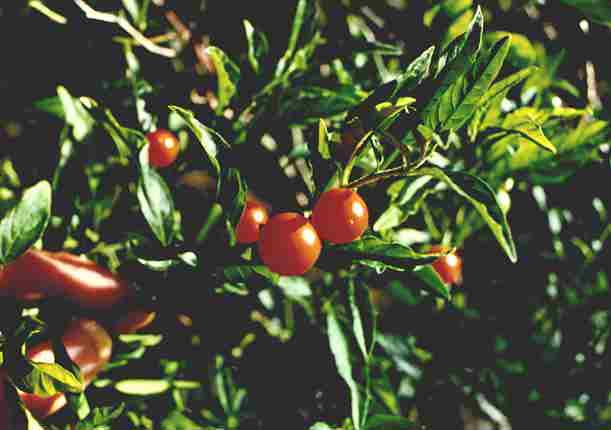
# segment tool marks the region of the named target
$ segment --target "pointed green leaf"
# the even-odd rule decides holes
[[[42,181],[25,190],[18,204],[6,214],[0,222],[0,264],[5,265],[18,257],[26,251],[37,241],[38,241],[47,228],[51,213],[51,187],[48,181]]]
[[[488,225],[497,240],[511,261],[515,263],[517,260],[517,255],[514,241],[505,215],[497,199],[495,191],[488,184],[478,177],[462,172],[446,172],[437,168],[431,167],[421,169],[416,173],[419,175],[430,175],[446,183],[450,189],[466,199],[474,208]]]
[[[488,61],[482,60],[478,61],[473,67],[469,77],[468,89],[465,93],[461,95],[459,104],[453,107],[451,115],[442,125],[441,130],[444,131],[452,129],[457,130],[469,119],[481,104],[488,89],[499,73],[509,50],[511,42],[510,36],[507,36],[496,43],[487,57]]]
[[[195,118],[193,112],[174,105],[170,105],[169,108],[172,112],[175,112],[184,120],[200,142],[217,175],[220,175],[221,169],[217,156],[219,155],[220,149],[228,149],[230,146],[228,142],[217,132],[203,124]]]
[[[457,55],[442,72],[437,79],[438,83],[436,91],[421,112],[421,117],[425,124],[431,129],[436,130],[446,123],[464,96],[468,87],[468,80],[466,75],[474,63],[482,43],[483,25],[483,16],[479,6],[477,12],[473,19],[466,34],[468,35],[461,49]]]
[[[358,386],[352,375],[352,367],[350,359],[350,354],[349,345],[334,310],[330,305],[327,315],[327,330],[330,348],[339,374],[344,381],[348,385],[351,395],[351,413],[353,425],[356,430],[361,430],[360,421],[360,396]]]
[[[148,224],[155,235],[162,245],[167,246],[172,242],[174,231],[174,203],[171,192],[163,178],[152,168],[148,165],[148,152],[149,144],[147,144],[140,150],[140,179],[138,184],[137,195],[141,210]]]

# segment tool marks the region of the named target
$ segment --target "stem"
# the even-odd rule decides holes
[[[110,13],[101,12],[94,9],[82,0],[74,0],[74,2],[84,13],[86,18],[99,21],[115,24],[121,28],[143,47],[152,53],[166,57],[172,58],[176,56],[176,51],[173,49],[160,46],[156,44],[141,33],[130,24],[128,20],[121,16]]]
[[[411,154],[409,148],[401,143],[395,136],[388,132],[383,132],[383,136],[389,140],[393,145],[398,150],[402,157],[404,165],[409,165],[409,160]]]
[[[382,171],[356,180],[345,185],[344,188],[357,188],[377,182],[382,180],[405,175],[408,173],[403,165],[398,167]]]

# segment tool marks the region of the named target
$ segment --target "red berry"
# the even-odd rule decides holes
[[[180,147],[179,141],[175,135],[168,131],[163,129],[159,129],[147,134],[146,137],[149,143],[149,164],[158,168],[166,167],[174,162],[178,155]]]
[[[236,228],[236,234],[237,242],[245,244],[255,243],[259,239],[261,227],[267,222],[269,217],[266,208],[256,202],[248,201],[243,212],[237,227]]]
[[[343,188],[336,188],[325,192],[322,194],[314,207],[312,217],[312,223],[316,229],[321,239],[337,244],[343,244],[351,242],[359,238],[368,227],[368,210],[367,206],[361,197],[354,190]]]
[[[322,244],[316,231],[306,218],[297,213],[285,212],[274,216],[263,226],[258,244],[259,254],[265,265],[272,271],[282,275],[301,275],[308,271],[316,262],[321,252]]]

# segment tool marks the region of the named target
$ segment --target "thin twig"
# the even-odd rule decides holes
[[[380,181],[381,180],[406,175],[406,169],[404,165],[397,167],[382,171],[376,173],[365,177],[360,178],[351,182],[344,186],[344,188],[357,188]]]
[[[157,45],[141,33],[129,23],[130,22],[123,17],[110,13],[101,12],[94,9],[82,0],[74,0],[74,3],[84,12],[86,17],[89,19],[116,24],[132,37],[139,44],[150,52],[162,56],[172,58],[176,56],[176,51],[173,49],[164,47]]]
[[[408,147],[400,142],[395,136],[388,132],[383,132],[383,136],[390,141],[393,145],[401,154],[403,161],[404,165],[408,166],[410,157],[410,151]]]

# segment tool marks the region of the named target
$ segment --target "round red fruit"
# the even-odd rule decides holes
[[[150,165],[160,168],[166,167],[172,164],[176,159],[178,155],[180,147],[179,141],[175,135],[168,131],[163,129],[159,129],[147,134],[146,137],[149,143],[149,161]]]
[[[259,238],[261,227],[267,222],[269,217],[266,208],[257,203],[249,201],[246,205],[236,229],[236,237],[238,243],[248,244],[257,242]]]
[[[446,284],[451,284],[460,285],[462,282],[462,260],[460,256],[455,253],[451,253],[439,258],[432,263],[432,266]],[[431,246],[430,252],[438,253],[447,251],[447,248],[439,245]]]
[[[287,212],[273,216],[262,229],[258,245],[259,255],[267,267],[272,271],[282,275],[301,275],[308,271],[315,263],[320,255],[322,244],[316,231],[306,218],[297,213]]]
[[[368,210],[367,206],[363,200],[355,191],[345,188],[336,188],[325,192],[321,195],[314,207],[312,217],[312,222],[321,239],[328,241],[335,244],[343,244],[351,242],[359,238],[368,227]]]

